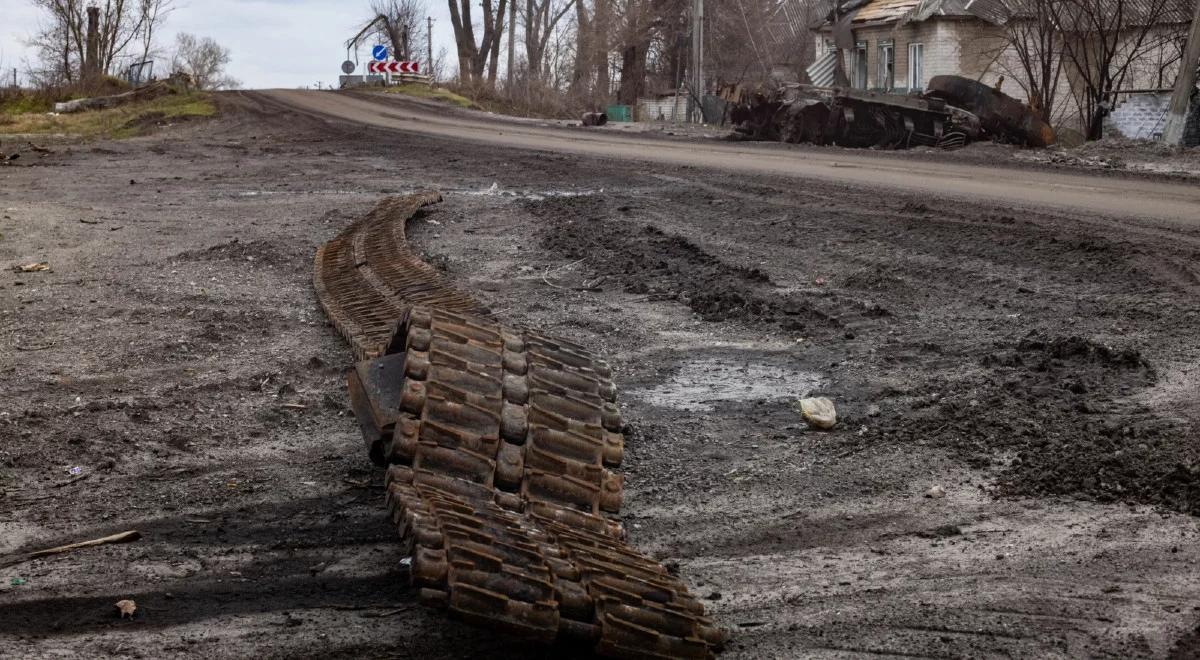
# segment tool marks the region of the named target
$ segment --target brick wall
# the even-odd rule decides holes
[[[1133,139],[1160,139],[1165,127],[1166,118],[1172,94],[1170,92],[1132,95],[1116,107],[1106,120],[1106,135],[1119,135]],[[1185,128],[1184,145],[1190,147],[1200,145],[1200,93],[1193,94],[1189,109],[1188,120]]]
[[[1106,120],[1106,130],[1115,132],[1125,137],[1135,139],[1157,139],[1161,138],[1171,97],[1170,93],[1153,93],[1131,95],[1116,107]]]
[[[909,91],[910,44],[923,44],[924,65],[921,88],[933,77],[939,75],[961,75],[993,82],[999,77],[985,69],[990,60],[975,55],[964,56],[963,44],[977,44],[984,33],[995,33],[997,28],[976,20],[937,19],[901,26],[879,26],[855,29],[856,42],[866,43],[868,60],[868,89],[880,89],[883,85],[880,69],[881,54],[880,45],[891,40],[895,49],[895,90],[901,94]],[[848,56],[847,72],[853,76],[853,56]],[[818,36],[818,43],[822,42],[823,37]]]

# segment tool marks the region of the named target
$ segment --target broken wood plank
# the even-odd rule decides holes
[[[79,549],[104,545],[132,542],[141,538],[140,532],[132,530],[100,538],[64,545],[16,556],[0,561],[0,567],[5,567],[43,557],[66,553]]]

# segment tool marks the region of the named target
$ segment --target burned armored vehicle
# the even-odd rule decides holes
[[[977,140],[986,139],[1039,147],[1051,146],[1055,141],[1054,131],[1023,103],[976,81],[956,76],[939,76],[931,79],[927,91],[921,94],[901,95],[847,88],[789,84],[769,92],[728,99],[733,102],[730,117],[738,134],[748,139],[832,145],[856,148],[902,149],[920,146],[955,148]]]

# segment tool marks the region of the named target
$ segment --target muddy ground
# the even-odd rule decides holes
[[[0,267],[48,261],[50,272],[0,273],[0,557],[136,528],[142,540],[0,567],[0,657],[552,657],[557,655],[451,621],[418,607],[382,508],[382,476],[367,460],[341,385],[350,352],[323,317],[310,286],[313,251],[385,195],[438,186],[447,200],[412,222],[415,247],[509,321],[537,326],[592,346],[613,363],[629,422],[625,519],[633,541],[678,569],[734,638],[724,657],[1195,657],[1200,619],[1200,449],[1193,438],[1200,415],[1200,231],[1179,226],[988,207],[872,190],[499,149],[376,130],[289,113],[250,94],[225,98],[223,117],[128,141],[59,146],[0,170]],[[835,399],[841,423],[832,433],[808,430],[792,403],[810,392]],[[127,597],[139,603],[139,615],[120,621],[111,605]]]

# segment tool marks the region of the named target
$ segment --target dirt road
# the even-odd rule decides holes
[[[1200,417],[1200,227],[1045,208],[1023,210],[936,193],[878,189],[781,173],[740,175],[692,166],[522,149],[384,128],[283,107],[276,96],[226,96],[223,117],[134,140],[54,147],[0,174],[0,557],[137,528],[143,540],[0,567],[0,657],[503,658],[556,657],[419,608],[382,506],[381,474],[369,465],[341,381],[351,355],[318,308],[311,284],[313,251],[388,194],[438,186],[447,198],[409,226],[414,247],[508,322],[532,325],[594,347],[613,364],[628,435],[625,519],[634,543],[673,566],[735,637],[724,657],[1195,657],[1200,609],[1200,450],[1194,441]],[[832,433],[808,430],[793,406],[807,392],[834,398],[841,422]],[[392,100],[305,96],[372,115],[427,111]],[[711,160],[714,148],[757,154],[756,148],[662,141],[638,148]],[[1166,183],[1104,178],[1092,184],[1143,190]],[[111,605],[128,597],[139,603],[139,617],[121,621]],[[810,151],[766,148],[772,162],[807,159]],[[880,157],[822,150],[819,156],[849,163]],[[49,261],[49,272],[15,273],[9,266]],[[555,128],[554,140],[597,137]]]
[[[912,159],[841,150],[833,151],[769,148],[765,145],[742,145],[713,142],[649,140],[621,134],[615,130],[565,130],[524,122],[477,118],[463,112],[448,112],[413,103],[385,104],[380,100],[351,95],[294,90],[266,91],[266,97],[297,110],[322,114],[367,125],[469,141],[492,146],[724,170],[738,174],[766,174],[962,199],[976,203],[991,201],[1009,208],[1020,207],[1059,208],[1108,215],[1164,220],[1200,227],[1200,187],[1189,183],[1169,183],[1050,172],[1043,170],[976,166],[959,163],[920,162]]]

